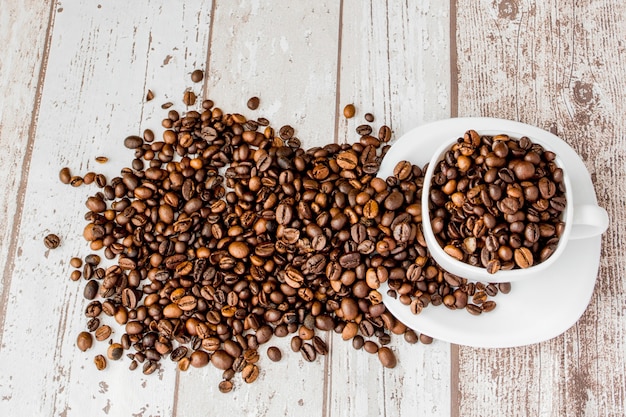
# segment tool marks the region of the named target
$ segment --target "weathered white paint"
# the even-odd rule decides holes
[[[83,2],[71,0],[56,3],[6,4],[0,12],[0,85],[5,97],[0,103],[0,176],[6,191],[0,193],[0,267],[4,272],[0,285],[0,415],[131,415],[142,416],[193,415],[360,415],[489,416],[512,415],[623,415],[626,355],[624,309],[626,265],[623,224],[626,216],[624,106],[624,22],[626,7],[610,0],[536,4],[526,1],[387,2],[329,1],[279,5],[258,1],[193,0],[178,4],[156,0],[129,5],[123,1]],[[382,369],[376,357],[354,349],[335,335],[327,336],[333,352],[327,357],[308,364],[289,350],[289,338],[274,340],[263,348],[259,381],[246,386],[237,375],[235,391],[224,396],[216,391],[222,374],[210,366],[178,374],[166,359],[156,376],[127,371],[128,360],[110,364],[105,372],[96,372],[91,358],[107,348],[102,342],[85,354],[74,348],[75,335],[85,327],[83,284],[69,281],[69,257],[88,253],[81,236],[84,198],[94,189],[65,187],[57,181],[58,170],[66,164],[79,174],[95,169],[113,177],[132,157],[120,144],[125,136],[151,127],[160,134],[161,102],[172,101],[178,110],[186,110],[180,99],[187,86],[213,100],[224,110],[269,118],[275,128],[290,123],[305,146],[357,140],[353,130],[367,111],[376,115],[375,125],[390,124],[397,137],[418,124],[455,114],[509,117],[556,131],[583,156],[595,182],[599,201],[611,214],[612,224],[605,237],[598,284],[590,307],[577,325],[555,340],[524,348],[497,350],[457,348],[438,341],[429,346],[406,344],[396,336],[391,344],[400,362],[395,370]],[[41,238],[48,232],[58,232],[64,243],[58,250],[46,251]],[[348,101],[357,104],[357,118],[348,121],[336,115]],[[271,343],[282,348],[283,361],[271,364],[264,353]],[[193,68],[208,68],[206,82],[193,86],[188,77]],[[261,97],[261,107],[253,112],[244,107],[252,94]],[[111,158],[106,166],[94,163],[97,154]],[[156,99],[145,104],[146,89],[153,89]],[[449,39],[450,22],[456,22],[454,39]]]

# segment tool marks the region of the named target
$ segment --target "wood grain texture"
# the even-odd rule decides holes
[[[207,67],[206,95],[225,111],[242,113],[249,118],[267,117],[276,131],[285,123],[293,126],[304,147],[321,146],[333,141],[335,117],[333,110],[335,104],[339,3],[313,0],[281,5],[264,2],[244,2],[216,1]],[[227,396],[218,392],[217,387],[222,378],[222,373],[211,366],[180,376],[176,414],[181,416],[192,415],[201,410],[209,415],[222,416],[242,415],[277,416],[303,415],[314,416],[324,414],[326,362],[331,358],[319,358],[313,363],[306,363],[300,354],[294,354],[289,347],[290,336],[283,339],[275,338],[259,349],[261,374],[254,384],[245,384],[239,374],[234,378],[235,390]],[[265,351],[272,345],[278,346],[284,355],[280,363],[270,363]],[[260,108],[252,112],[245,105],[251,96],[260,97]]]
[[[396,139],[419,124],[450,117],[448,3],[432,1],[414,3],[349,1],[345,0],[342,27],[341,61],[339,101],[341,110],[347,103],[355,103],[358,111],[354,119],[339,118],[338,135],[340,142],[352,143],[359,140],[354,128],[365,122],[364,113],[371,112],[376,118],[373,126],[390,125]],[[376,355],[370,355],[363,351],[354,352],[350,342],[344,342],[337,335],[333,339],[333,360],[330,374],[333,393],[331,400],[331,416],[400,416],[404,415],[425,416],[449,416],[450,380],[450,345],[441,341],[430,345],[408,345],[401,336],[394,336],[391,346],[400,364],[392,370],[382,368]]]
[[[109,369],[103,373],[97,372],[92,362],[94,354],[106,352],[106,343],[100,343],[87,353],[78,352],[75,343],[77,333],[85,328],[86,321],[83,312],[87,303],[82,296],[84,281],[73,283],[68,278],[70,270],[67,261],[73,256],[84,256],[88,251],[81,237],[84,200],[95,189],[73,189],[58,182],[57,173],[65,164],[79,175],[91,170],[104,172],[110,179],[132,160],[132,154],[120,145],[127,134],[140,133],[140,123],[157,129],[161,120],[153,117],[157,101],[143,104],[147,87],[156,82],[174,91],[178,104],[186,86],[190,84],[188,70],[204,63],[209,25],[199,10],[210,9],[210,2],[194,1],[172,11],[159,2],[148,2],[143,7],[129,8],[121,2],[98,5],[92,2],[68,1],[56,8],[49,56],[24,203],[14,271],[8,296],[0,364],[2,370],[1,403],[2,415],[82,416],[87,415],[170,415],[173,409],[176,373],[171,368],[151,377],[127,371],[128,361],[109,363]],[[48,232],[58,233],[62,240],[61,248],[46,252],[41,239]],[[99,155],[109,156],[108,165],[97,165],[93,159]],[[169,31],[172,20],[191,30]],[[120,330],[113,338],[119,340]]]
[[[3,151],[0,155],[0,182],[6,188],[6,192],[0,193],[0,268],[5,278],[0,281],[0,342],[2,338],[2,324],[4,320],[7,292],[13,265],[10,258],[15,254],[15,238],[19,230],[21,196],[20,192],[25,181],[29,163],[29,153],[34,137],[34,127],[38,115],[41,80],[45,71],[46,44],[51,14],[52,1],[29,1],[20,3],[12,2],[2,6],[0,13],[0,54],[0,90],[7,99],[0,100],[0,141]]]
[[[626,144],[624,115],[624,45],[622,23],[626,15],[626,6],[608,1],[555,2],[549,1],[540,5],[533,2],[508,0],[475,2],[459,0],[457,4],[457,20],[459,115],[490,116],[516,119],[555,132],[580,154],[592,176],[599,202],[610,213],[611,225],[604,237],[600,269],[594,295],[587,310],[578,323],[560,337],[537,345],[503,350],[459,349],[459,394],[453,415],[466,416],[536,415],[555,416],[620,416],[624,414],[626,372],[624,360],[626,323],[624,317],[625,277],[624,234],[623,223],[626,217],[624,191]]]
[[[626,250],[623,224],[626,219],[626,84],[624,23],[626,6],[609,0],[589,1],[470,0],[404,2],[355,0],[282,2],[208,0],[127,2],[118,0],[95,2],[68,0],[61,2],[5,2],[0,12],[0,87],[4,97],[0,102],[0,182],[0,269],[0,415],[71,416],[303,415],[322,416],[401,415],[471,417],[522,415],[537,416],[623,416],[626,403]],[[76,334],[85,328],[83,282],[70,282],[68,259],[90,252],[82,238],[84,200],[95,188],[71,188],[58,183],[57,173],[63,165],[80,175],[92,170],[114,177],[133,157],[120,143],[125,136],[150,128],[161,135],[162,103],[171,100],[178,111],[187,111],[181,100],[186,88],[211,99],[227,112],[238,111],[249,117],[267,117],[275,128],[291,123],[305,147],[358,140],[354,130],[367,111],[376,115],[375,126],[390,124],[396,138],[421,123],[456,115],[501,117],[523,121],[557,133],[581,155],[592,176],[600,204],[608,210],[612,223],[604,237],[600,270],[593,300],[581,320],[563,335],[543,343],[522,348],[494,350],[459,347],[436,341],[432,346],[408,345],[397,335],[390,343],[400,362],[394,370],[383,369],[376,356],[357,351],[335,334],[326,335],[332,354],[309,364],[290,351],[288,336],[261,347],[260,380],[248,386],[236,375],[234,392],[224,395],[216,391],[222,373],[211,366],[179,374],[167,359],[152,377],[126,370],[130,361],[110,362],[106,372],[96,372],[92,357],[107,350],[102,342],[84,354],[75,347]],[[41,240],[50,231],[62,236],[62,247],[48,252]],[[350,101],[357,105],[357,116],[349,121],[336,115]],[[265,354],[269,345],[281,347],[283,361],[271,364]],[[206,67],[205,83],[192,84],[189,77],[193,69]],[[257,111],[245,109],[246,100],[256,94],[262,101]],[[106,165],[95,164],[98,154],[110,158]],[[155,100],[145,103],[148,88],[155,92]],[[114,324],[116,341],[123,330]]]

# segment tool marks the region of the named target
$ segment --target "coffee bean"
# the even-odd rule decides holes
[[[313,362],[316,358],[317,354],[315,349],[311,343],[304,343],[301,348],[300,351],[304,359],[308,362]]]
[[[140,147],[143,143],[143,139],[138,136],[133,135],[126,137],[124,140],[124,146],[127,148],[132,149],[136,149]]]
[[[96,369],[100,371],[105,369],[107,365],[107,363],[106,358],[102,355],[96,355],[94,358],[94,362]]]
[[[294,130],[292,126],[288,125],[287,125],[280,127],[279,134],[280,138],[284,140],[288,140],[292,138],[294,134]]]
[[[312,339],[312,344],[317,354],[322,355],[327,355],[328,353],[328,346],[320,337],[316,336]]]
[[[229,380],[224,380],[219,383],[218,388],[221,393],[227,393],[232,391],[233,387],[233,383]]]
[[[197,83],[202,81],[204,77],[204,72],[198,68],[191,73],[191,78],[192,82]]]
[[[185,91],[183,95],[183,103],[187,106],[192,106],[195,104],[197,97],[195,93],[191,91]]]
[[[344,117],[348,119],[354,117],[356,110],[354,104],[348,104],[344,107],[343,111]]]
[[[113,343],[111,344],[110,344],[107,350],[107,357],[112,360],[118,360],[122,357],[123,353],[123,348],[121,344],[117,343]]]
[[[70,170],[68,167],[63,167],[59,172],[59,180],[64,184],[69,184],[72,177]]]
[[[533,265],[533,255],[531,251],[525,247],[515,249],[514,253],[514,257],[515,263],[518,267],[523,268],[527,268]]]
[[[243,369],[242,372],[242,377],[245,383],[251,383],[253,382],[258,378],[259,374],[259,369],[257,365],[248,363]]]
[[[91,348],[93,344],[93,338],[91,334],[87,332],[80,332],[77,337],[76,345],[83,352]]]
[[[260,99],[259,98],[255,96],[256,97],[251,97],[247,102],[247,107],[251,110],[255,110],[259,107],[260,101]]]
[[[48,234],[44,239],[44,245],[49,249],[56,249],[60,244],[60,238],[55,234]]]
[[[213,353],[210,359],[211,363],[217,368],[223,370],[230,368],[233,364],[234,358],[227,353],[223,350],[218,350]]]
[[[292,351],[296,352],[300,351],[303,343],[302,339],[298,336],[295,336],[291,339],[290,346],[292,350]]]
[[[378,357],[382,365],[387,368],[395,368],[397,361],[394,353],[388,347],[382,346],[378,351]]]
[[[190,365],[196,368],[200,368],[206,366],[209,361],[209,357],[208,353],[201,350],[197,350],[192,352],[189,358],[190,362]],[[218,369],[222,369],[217,365],[213,362],[213,358],[211,356],[211,361]]]
[[[279,348],[278,348],[274,346],[270,346],[267,351],[267,355],[270,360],[274,362],[279,362],[282,358],[282,354]]]
[[[234,241],[236,242],[231,243],[228,248],[229,253],[235,258],[238,259],[242,259],[248,256],[250,251],[249,247],[243,242],[239,241]]]
[[[418,342],[419,340],[419,338],[417,334],[412,330],[407,330],[404,334],[404,339],[407,343],[412,344],[414,344]]]
[[[362,336],[360,335],[356,335],[352,340],[352,345],[355,350],[360,350],[363,346],[365,342]]]
[[[84,288],[83,294],[84,298],[88,300],[92,300],[95,299],[98,294],[99,289],[99,285],[97,281],[95,280],[89,280],[85,287]]]
[[[378,345],[374,342],[368,340],[367,342],[366,340],[363,346],[363,349],[367,352],[371,354],[377,353],[379,349]]]

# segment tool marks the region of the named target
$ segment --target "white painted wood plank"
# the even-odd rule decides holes
[[[4,278],[0,280],[0,334],[2,326],[6,285],[9,281],[9,273],[12,266],[8,259],[10,251],[16,249],[12,245],[15,220],[20,203],[19,189],[28,166],[23,164],[28,156],[28,149],[31,138],[31,125],[36,116],[37,91],[42,63],[44,59],[44,51],[51,10],[52,1],[26,1],[3,4],[0,13],[0,88],[5,99],[0,100],[0,146],[3,150],[0,154],[0,182],[5,189],[0,194],[0,271],[4,271]]]
[[[355,119],[339,119],[339,141],[351,143],[359,139],[354,132],[355,127],[364,122],[363,115],[369,111],[377,117],[373,126],[388,124],[393,130],[396,138],[420,124],[450,116],[449,7],[448,2],[365,2],[344,0],[340,85],[340,97],[341,107],[354,101],[358,109]],[[450,344],[438,341],[430,345],[409,345],[400,337],[394,337],[391,345],[398,359],[398,366],[393,370],[383,369],[377,358],[362,351],[354,351],[351,345],[335,335],[333,342],[331,377],[332,391],[330,415],[352,416],[385,415],[445,416],[450,414]]]
[[[10,291],[0,360],[2,415],[53,415],[74,416],[97,415],[170,415],[173,411],[176,372],[165,362],[161,373],[148,377],[127,370],[129,360],[111,364],[105,372],[97,372],[92,362],[94,354],[106,352],[106,343],[100,343],[84,354],[75,347],[76,334],[85,327],[84,308],[87,302],[81,298],[84,281],[75,284],[68,279],[70,269],[67,262],[71,256],[88,254],[87,246],[82,237],[84,201],[96,188],[73,189],[59,183],[57,174],[62,165],[70,166],[74,172],[83,174],[89,170],[105,172],[110,179],[132,160],[132,151],[121,151],[123,138],[131,133],[140,133],[140,127],[157,128],[160,124],[160,92],[155,88],[157,99],[144,104],[146,89],[156,85],[165,85],[179,97],[189,83],[188,70],[205,62],[211,2],[188,1],[180,7],[170,8],[164,1],[152,1],[130,7],[124,2],[93,2],[65,1],[57,11],[28,180],[14,272]],[[48,232],[56,232],[62,239],[62,247],[46,252],[41,239]],[[94,156],[107,155],[111,163],[101,166],[94,163]],[[123,331],[115,325],[117,341]],[[180,30],[172,30],[173,21]]]
[[[243,2],[217,1],[208,66],[207,96],[226,112],[239,112],[250,118],[267,117],[276,131],[284,124],[292,125],[305,148],[332,143],[334,139],[339,2],[306,1],[294,3]],[[192,415],[200,410],[208,415],[222,416],[241,415],[247,416],[320,415],[324,412],[325,384],[325,359],[321,358],[312,363],[305,362],[299,353],[295,354],[290,350],[288,337],[284,339],[275,338],[259,349],[262,358],[260,362],[261,372],[257,381],[246,385],[239,374],[234,377],[235,388],[230,394],[220,394],[217,389],[222,373],[210,366],[180,376],[177,406],[177,415]],[[282,361],[274,364],[268,360],[265,351],[271,345],[279,346],[283,353]],[[259,109],[253,112],[246,107],[247,99],[257,95],[261,100]]]

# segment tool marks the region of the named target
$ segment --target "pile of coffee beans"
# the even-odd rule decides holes
[[[516,268],[527,268],[544,261],[550,257],[557,247],[564,225],[562,214],[566,206],[565,188],[562,169],[555,162],[556,155],[533,142],[526,136],[516,139],[503,134],[494,136],[480,136],[476,131],[470,130],[449,149],[437,166],[430,189],[431,219],[432,228],[445,252],[455,258],[471,265],[485,267],[489,273]]]
[[[258,378],[259,347],[275,337],[291,337],[291,348],[309,362],[329,352],[322,334],[332,330],[355,347],[377,355],[382,365],[393,369],[397,361],[389,345],[392,334],[403,335],[407,343],[432,343],[430,336],[417,334],[397,320],[383,305],[380,285],[388,282],[390,296],[396,297],[416,314],[431,303],[478,314],[495,309],[495,302],[487,299],[511,287],[470,283],[441,270],[429,256],[421,229],[422,169],[404,161],[395,166],[393,175],[385,179],[375,176],[393,133],[387,125],[375,132],[369,123],[357,126],[358,140],[352,144],[330,144],[305,150],[289,124],[275,130],[265,118],[250,119],[239,113],[225,113],[210,100],[203,100],[199,108],[182,114],[171,108],[162,122],[161,140],[151,129],[124,139],[124,145],[135,153],[131,165],[109,180],[93,171],[77,177],[64,167],[59,174],[61,181],[71,185],[94,184],[101,189],[88,198],[83,235],[90,247],[112,263],[107,267],[98,253],[71,259],[71,280],[85,279],[87,330],[79,334],[78,348],[88,350],[94,339],[109,342],[108,360],[130,357],[130,370],[141,366],[145,375],[154,372],[167,357],[181,370],[211,364],[225,373],[218,389],[226,393],[233,388],[232,377],[239,372],[247,384]],[[266,350],[270,361],[280,361],[283,353],[273,345]],[[125,330],[116,342],[112,338],[111,319]],[[98,369],[106,369],[106,358],[100,354],[93,360]],[[255,96],[247,102],[248,109],[256,109],[261,101]],[[353,117],[356,109],[351,104],[345,116]],[[192,100],[188,90],[183,101],[188,105]],[[194,72],[194,81],[202,80],[201,74]],[[369,112],[364,120],[374,121]]]

